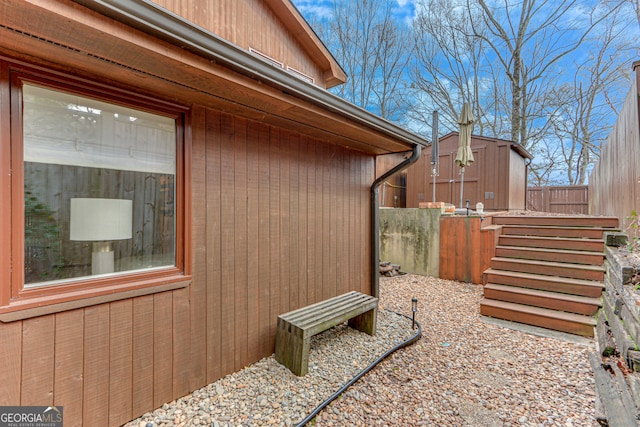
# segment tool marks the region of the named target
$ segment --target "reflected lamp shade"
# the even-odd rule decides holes
[[[70,203],[70,241],[93,241],[93,246],[91,270],[93,275],[114,273],[114,254],[111,241],[117,240],[130,239],[132,235],[132,201],[123,199],[83,198],[71,198]]]
[[[132,237],[132,200],[118,199],[90,198],[72,198],[70,201],[70,240],[75,241],[106,241],[128,239]]]

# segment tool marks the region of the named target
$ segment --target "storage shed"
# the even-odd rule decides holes
[[[472,208],[479,202],[483,202],[485,210],[493,211],[526,209],[527,167],[533,157],[528,151],[518,144],[507,140],[471,135],[471,147],[475,161],[465,169],[463,191],[463,204],[469,199]],[[452,132],[439,139],[439,173],[436,178],[436,201],[450,203],[458,207],[460,203],[460,186],[461,180],[460,169],[455,163],[459,137],[457,132]],[[407,190],[406,207],[419,207],[419,202],[430,202],[433,198],[433,181],[431,159],[431,146],[428,146],[419,160],[406,171]]]
[[[375,161],[378,155],[408,152],[412,155],[390,169],[396,172],[418,158],[424,140],[325,91],[345,80],[345,73],[288,0],[12,0],[0,7],[0,200],[0,405],[64,406],[64,426],[117,426],[273,353],[277,315],[351,290],[377,294],[377,188],[385,175],[376,180]]]

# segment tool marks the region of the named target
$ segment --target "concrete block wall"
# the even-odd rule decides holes
[[[439,208],[408,208],[402,209],[380,208],[380,261],[388,261],[400,265],[401,272],[430,276],[439,277],[440,217],[443,211]]]

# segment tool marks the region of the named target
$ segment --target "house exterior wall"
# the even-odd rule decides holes
[[[0,405],[64,405],[65,425],[119,425],[273,353],[277,315],[354,289],[369,294],[369,187],[374,175],[373,158],[330,143],[195,105],[191,112],[191,188],[192,282],[187,288],[115,301],[14,322],[0,323],[0,360],[4,373],[0,388]]]
[[[315,61],[302,47],[296,38],[281,22],[265,0],[154,0],[155,3],[245,49],[253,48],[284,64],[285,68],[289,66],[314,78],[314,83],[325,88],[324,73]]]
[[[0,383],[0,405],[63,405],[65,426],[117,426],[273,353],[278,314],[352,290],[371,293],[370,186],[375,177],[374,155],[340,145],[340,134],[330,139],[316,136],[321,130],[284,116],[290,111],[282,106],[291,96],[265,89],[263,109],[252,109],[226,99],[253,100],[259,83],[119,24],[109,27],[110,21],[71,2],[60,1],[41,6],[24,1],[24,11],[11,22],[1,29],[0,52],[3,61],[16,60],[54,75],[62,83],[68,75],[89,85],[105,85],[148,100],[160,99],[188,107],[184,114],[185,176],[185,244],[190,252],[185,270],[190,281],[176,289],[146,294],[127,295],[68,303],[67,308],[0,323],[0,363],[4,371]],[[0,194],[6,194],[10,189],[10,76],[2,69],[0,80]],[[7,231],[12,211],[8,202],[0,206],[0,251],[1,259],[0,284],[5,288],[12,250],[9,241],[21,240]],[[41,17],[73,15],[66,26],[56,25],[57,34],[29,35],[20,29],[37,10]],[[86,42],[89,36],[74,29],[87,27],[104,31],[91,56],[75,47]],[[317,107],[296,102],[300,116]],[[326,123],[332,116],[325,111],[315,119]],[[360,126],[352,125],[344,132],[360,133]],[[233,92],[241,84],[251,89]],[[17,205],[21,199],[19,194],[11,203]],[[312,137],[301,130],[317,133]]]

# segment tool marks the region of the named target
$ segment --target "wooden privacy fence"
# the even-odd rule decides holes
[[[583,185],[579,186],[572,186],[529,187],[527,190],[527,209],[533,211],[573,214],[589,214],[589,209],[588,186]]]
[[[640,60],[633,63],[634,74],[629,92],[615,124],[607,140],[601,150],[600,158],[589,178],[591,213],[597,215],[613,215],[618,217],[621,227],[625,229],[630,225],[626,219],[634,211],[640,210],[640,148]]]

